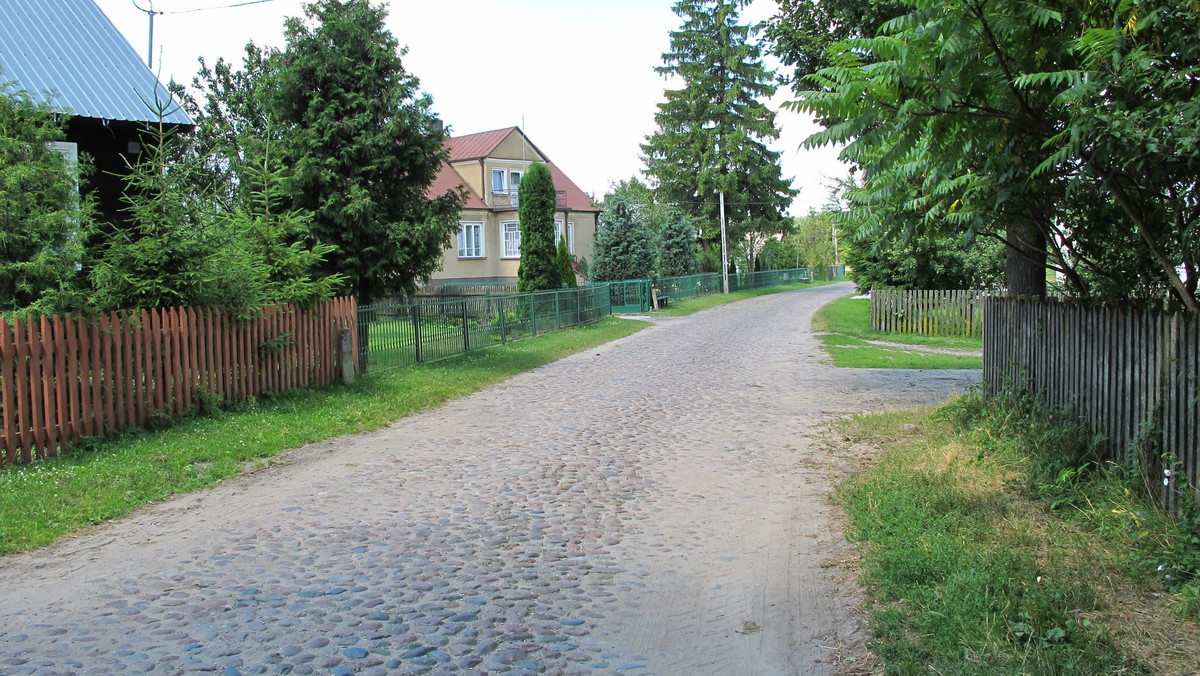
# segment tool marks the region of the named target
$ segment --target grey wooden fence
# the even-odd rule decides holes
[[[871,289],[871,326],[876,330],[936,336],[975,336],[980,334],[983,312],[982,300],[992,292],[977,290],[931,290]]]
[[[1159,457],[1139,458],[1166,508],[1174,509],[1184,483],[1178,475],[1181,470],[1189,486],[1198,487],[1198,450],[1200,435],[1200,317],[1186,313],[1176,314],[1148,308],[1087,305],[1069,301],[992,298],[984,300],[984,385],[988,394],[1017,389],[1029,390],[1048,404],[1073,411],[1104,438],[1100,449],[1106,459],[1130,462],[1134,444],[1139,437],[1160,443],[1162,451],[1178,459],[1175,469]]]

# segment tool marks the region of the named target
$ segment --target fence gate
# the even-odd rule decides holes
[[[645,312],[649,310],[649,299],[646,292],[647,284],[645,280],[616,281],[610,283],[611,310],[613,314]]]

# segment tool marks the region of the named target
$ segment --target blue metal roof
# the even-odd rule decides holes
[[[157,115],[146,102],[169,101],[168,93],[125,38],[92,0],[0,0],[0,83],[16,80],[17,88],[26,90],[41,101],[48,97],[55,106],[79,116],[109,120],[157,122]],[[176,105],[172,105],[164,122],[191,125],[193,121]]]

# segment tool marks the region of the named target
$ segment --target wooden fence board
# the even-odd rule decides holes
[[[990,298],[985,303],[983,328],[985,392],[992,396],[1009,389],[1027,389],[1047,403],[1073,412],[1100,436],[1101,458],[1118,462],[1139,461],[1163,505],[1172,510],[1179,505],[1179,485],[1200,486],[1200,338],[1200,317],[1166,313],[1158,309],[1112,305],[1091,307],[1077,302]],[[1147,435],[1154,433],[1182,476],[1164,487],[1162,470],[1170,468],[1157,457],[1133,458],[1135,446]]]
[[[275,391],[330,384],[341,376],[337,368],[339,329],[356,324],[356,307],[352,299],[333,299],[308,310],[287,306],[267,309],[260,321],[233,321],[224,311],[181,308],[131,312],[113,312],[93,317],[62,316],[0,321],[0,463],[26,462],[64,452],[85,436],[102,437],[131,425],[144,425],[150,414],[171,416],[195,406],[194,394],[200,386],[227,400],[255,396],[267,388]],[[283,348],[266,350],[263,343],[285,338]]]

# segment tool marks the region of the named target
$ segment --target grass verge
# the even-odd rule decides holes
[[[860,580],[874,599],[870,623],[873,647],[888,674],[1175,674],[1200,672],[1200,627],[1187,599],[1186,566],[1190,556],[1171,544],[1195,530],[1196,521],[1169,518],[1138,497],[1140,480],[1121,468],[1096,462],[1084,430],[1061,424],[1063,419],[1022,401],[987,403],[972,394],[940,409],[864,416],[844,422],[840,432],[846,442],[868,444],[884,451],[878,463],[840,487],[837,498],[849,517],[848,537],[858,542],[864,555]],[[1161,570],[1176,572],[1174,587]]]
[[[0,555],[47,545],[66,533],[126,515],[131,511],[174,494],[201,489],[265,464],[282,452],[331,437],[377,429],[397,419],[468,394],[522,372],[633,333],[647,326],[643,322],[608,318],[592,324],[543,335],[433,363],[378,373],[358,380],[353,386],[299,391],[258,398],[211,416],[182,419],[161,432],[136,430],[90,445],[85,444],[66,456],[25,465],[0,467]]]
[[[982,350],[982,339],[953,336],[940,336],[936,337],[876,331],[870,327],[870,300],[845,296],[826,304],[814,315],[812,326],[836,366],[850,368],[962,369],[982,369],[982,357],[977,354],[964,354],[960,352]],[[891,343],[882,346],[879,342]]]

